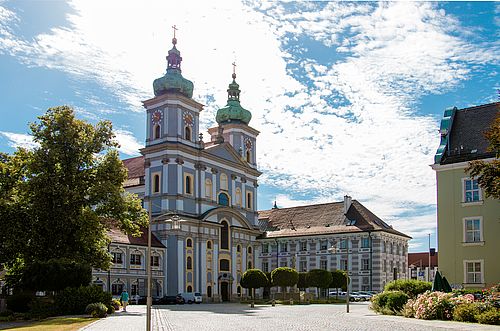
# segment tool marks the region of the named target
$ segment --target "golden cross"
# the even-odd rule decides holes
[[[176,30],[178,30],[176,26],[177,25],[173,25],[172,27],[174,32],[174,36],[172,37],[176,38]]]

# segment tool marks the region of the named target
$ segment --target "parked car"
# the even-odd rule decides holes
[[[157,301],[156,304],[164,305],[173,304],[184,304],[185,302],[185,301],[182,296],[178,294],[179,295],[169,296],[165,296]]]
[[[337,297],[339,298],[337,299],[345,300],[347,295],[347,292],[341,291],[339,291]],[[349,298],[350,301],[360,301],[358,296],[353,296],[352,293],[350,293]],[[335,297],[336,295],[336,291],[330,291],[329,293],[331,297]]]
[[[373,297],[374,293],[373,295],[372,291],[359,291],[358,293],[362,295],[364,295],[368,297],[368,301],[369,300]]]
[[[181,293],[177,294],[179,295],[183,298],[186,303],[190,304],[194,303],[198,304],[202,302],[202,297],[201,293],[195,292],[196,293],[190,292],[186,292],[185,293]]]

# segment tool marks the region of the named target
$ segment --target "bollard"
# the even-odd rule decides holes
[[[272,307],[275,307],[275,301],[273,298],[272,303]]]

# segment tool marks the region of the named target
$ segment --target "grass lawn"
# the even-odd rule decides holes
[[[64,331],[77,330],[99,319],[96,318],[79,317],[57,317],[33,323],[29,325],[11,328],[12,330],[21,331]]]

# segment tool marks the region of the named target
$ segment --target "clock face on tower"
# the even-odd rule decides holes
[[[163,112],[159,110],[156,110],[152,115],[152,121],[155,125],[156,124],[160,122],[161,122],[163,116]]]
[[[183,115],[184,121],[186,125],[191,126],[193,125],[193,116],[189,113],[185,112]]]

